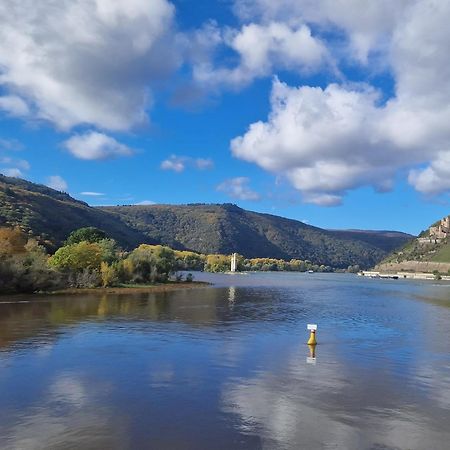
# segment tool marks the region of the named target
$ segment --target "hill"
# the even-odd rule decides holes
[[[379,261],[389,252],[405,243],[411,236],[403,233],[391,232],[351,231],[325,230],[294,220],[266,214],[247,211],[232,204],[214,205],[194,204],[192,205],[161,205],[104,207],[102,210],[120,215],[127,224],[157,241],[175,248],[191,249],[203,253],[231,253],[235,251],[247,257],[267,257],[287,259],[295,258],[336,267],[346,267],[357,264],[366,267]]]
[[[65,194],[41,185],[0,175],[0,224],[18,226],[35,236],[51,250],[60,245],[72,230],[85,226],[94,226],[102,229],[125,248],[130,249],[141,243],[161,243],[177,249],[185,249],[205,253],[231,253],[235,251],[247,257],[267,257],[287,259],[296,258],[316,263],[345,268],[350,265],[371,266],[383,259],[387,253],[402,245],[412,237],[407,234],[387,231],[335,230],[324,230],[301,222],[272,215],[247,211],[232,204],[216,205],[197,204],[193,205],[171,205],[125,206],[94,208]]]
[[[410,241],[401,248],[388,255],[378,266],[379,269],[400,270],[423,270],[423,271],[444,269],[444,271],[450,269],[450,215],[436,222],[418,236],[418,238]]]
[[[117,241],[128,246],[134,246],[144,242],[153,242],[137,231],[127,226],[121,219],[113,214],[96,209],[81,201],[76,200],[69,195],[44,186],[16,178],[6,177],[0,174],[0,225],[20,226],[24,231],[28,232],[34,236],[49,249],[53,250],[61,245],[71,231],[84,226],[94,226],[104,230]]]

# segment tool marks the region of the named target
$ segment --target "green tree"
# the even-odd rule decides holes
[[[189,251],[175,251],[176,265],[178,270],[200,270],[200,271],[204,269],[206,257],[201,254]]]
[[[78,243],[64,246],[58,249],[49,261],[50,265],[59,269],[66,269],[76,271],[81,271],[84,269],[99,270],[102,259],[102,250],[99,244],[83,241]]]
[[[76,244],[85,241],[91,243],[95,243],[100,241],[106,239],[106,235],[104,231],[94,227],[84,227],[76,230],[71,233],[70,234],[66,241],[66,245]]]
[[[102,261],[107,262],[109,265],[119,260],[119,249],[116,241],[112,239],[103,239],[95,243],[99,245],[101,251],[101,255]]]
[[[129,275],[130,280],[139,283],[150,283],[158,281],[165,282],[176,269],[176,261],[174,251],[168,247],[157,245],[158,246],[143,244],[130,253],[128,257],[124,262],[124,266]]]

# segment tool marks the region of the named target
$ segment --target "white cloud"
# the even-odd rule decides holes
[[[223,67],[215,67],[208,59],[194,65],[193,72],[195,80],[200,83],[215,86],[225,85],[239,87],[248,84],[256,78],[270,75],[275,68],[292,70],[302,73],[317,70],[328,60],[328,53],[324,44],[318,39],[312,35],[309,27],[303,24],[298,26],[292,27],[284,23],[272,22],[265,25],[253,23],[244,26],[239,30],[228,30],[222,34],[222,40],[216,39],[212,43],[217,46],[221,43],[227,46],[239,55],[239,64],[233,68]],[[211,34],[210,29],[206,29],[206,33]]]
[[[256,20],[266,23],[276,20],[289,24],[293,26],[300,23],[307,23],[321,30],[337,30],[344,31],[348,42],[348,46],[353,57],[361,62],[366,63],[370,51],[385,48],[386,41],[404,15],[409,6],[415,4],[418,0],[378,0],[374,2],[365,2],[358,0],[279,0],[275,1],[269,0],[235,0],[234,5],[235,14],[243,20]]]
[[[73,136],[63,143],[63,145],[71,154],[80,159],[87,160],[104,160],[124,156],[130,156],[134,153],[132,149],[120,143],[113,138],[102,133],[91,131],[84,134],[79,134]]]
[[[195,158],[184,156],[171,155],[168,159],[161,162],[160,168],[164,170],[170,170],[179,173],[183,172],[188,167],[194,168],[200,170],[208,170],[214,168],[214,162],[209,158]]]
[[[259,122],[252,124],[245,135],[234,139],[230,145],[235,156],[257,164],[269,171],[286,176],[296,188],[303,193],[305,201],[325,206],[340,204],[342,194],[347,190],[364,183],[379,184],[394,174],[390,168],[391,160],[389,153],[391,146],[378,138],[376,126],[378,122],[376,103],[377,99],[376,92],[367,88],[360,90],[349,90],[336,85],[330,85],[326,89],[306,87],[294,88],[275,80],[273,86],[271,101],[272,109],[267,123]]]
[[[68,186],[67,182],[60,176],[58,175],[54,175],[49,177],[48,177],[46,185],[51,188],[60,191],[66,192],[68,190]]]
[[[30,113],[29,107],[23,99],[17,96],[9,96],[0,96],[0,110],[4,110],[7,113],[13,116],[21,117],[29,115]]]
[[[231,198],[241,200],[256,201],[260,200],[260,195],[256,192],[251,189],[248,185],[250,181],[248,177],[237,177],[230,179],[226,180],[217,186],[217,190],[226,194]]]
[[[450,191],[450,152],[447,152],[440,155],[426,168],[419,170],[412,170],[409,175],[408,181],[421,193],[432,195],[447,191]]]
[[[153,201],[149,200],[145,200],[141,201],[137,203],[135,203],[135,205],[139,205],[143,206],[148,205],[152,205],[157,204]]]
[[[179,65],[179,57],[175,41],[176,33],[173,28],[174,6],[167,0],[63,0],[56,2],[52,0],[3,0],[0,5],[0,86],[12,96],[3,98],[3,104],[22,115],[29,112],[27,104],[31,104],[37,118],[48,120],[64,130],[79,124],[89,124],[112,130],[125,130],[146,120],[148,107],[152,98],[151,84],[165,78]]]
[[[18,178],[22,178],[23,176],[23,175],[22,171],[18,168],[3,168],[5,169],[1,169],[1,171],[5,176]]]
[[[252,123],[244,135],[233,140],[231,146],[234,155],[257,164],[267,170],[286,177],[302,194],[305,201],[322,205],[338,205],[346,191],[362,186],[371,186],[380,191],[388,190],[392,185],[395,174],[412,169],[408,180],[421,192],[438,194],[450,189],[448,181],[450,152],[450,66],[445,62],[450,42],[450,32],[445,20],[450,14],[450,3],[432,0],[408,2],[408,8],[404,6],[402,14],[394,14],[394,22],[389,19],[389,33],[385,32],[386,57],[395,78],[395,95],[383,105],[376,90],[367,85],[331,84],[324,89],[305,86],[294,88],[274,80],[271,101],[271,111],[266,122]],[[365,18],[365,13],[357,8],[351,12]],[[426,169],[414,169],[427,164]],[[338,22],[330,16],[327,20]],[[387,9],[387,3],[380,2]],[[380,25],[381,35],[384,28]]]
[[[98,197],[106,195],[104,193],[89,191],[83,191],[85,192],[81,192],[80,195],[85,196]]]
[[[166,170],[171,170],[175,172],[179,173],[185,170],[185,162],[183,158],[178,157],[174,155],[172,155],[169,159],[162,161],[161,165],[161,169]]]

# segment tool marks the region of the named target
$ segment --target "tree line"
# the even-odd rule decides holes
[[[67,288],[85,288],[141,285],[167,282],[171,279],[181,281],[183,277],[179,271],[195,271],[224,272],[230,270],[231,256],[218,254],[205,255],[189,251],[177,251],[166,246],[142,244],[133,250],[128,252],[120,248],[116,241],[108,237],[103,231],[93,227],[81,228],[72,232],[61,247],[52,255],[47,254],[46,250],[32,237],[23,232],[20,228],[12,228],[2,227],[0,231],[0,293],[49,291]],[[304,272],[310,270],[325,272],[333,271],[331,267],[313,264],[312,262],[293,259],[289,261],[269,258],[259,258],[247,259],[238,255],[238,271],[295,271]],[[192,281],[192,275],[188,274],[186,281]]]
[[[130,252],[123,251],[114,240],[107,237],[104,232],[92,227],[86,227],[72,232],[63,245],[52,255],[48,255],[45,248],[18,228],[0,228],[0,293],[50,291],[56,289],[106,287],[125,285],[163,283],[168,281],[178,268],[176,251],[164,246],[142,244]],[[192,279],[188,276],[187,281]]]

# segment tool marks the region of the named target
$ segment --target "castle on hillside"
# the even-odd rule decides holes
[[[445,217],[440,221],[438,225],[429,228],[429,236],[422,238],[418,238],[419,243],[438,243],[447,238],[450,237],[450,215]]]

